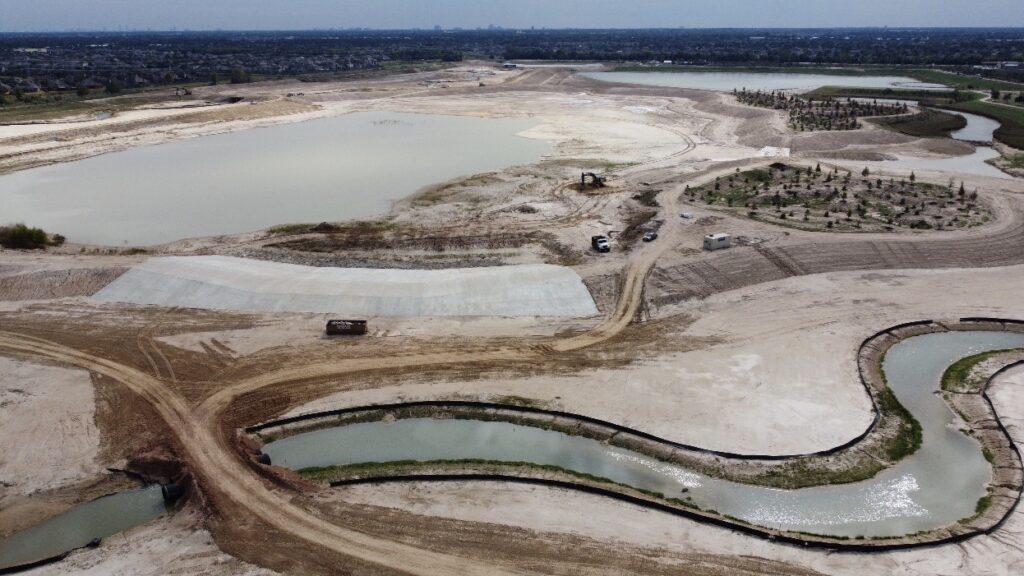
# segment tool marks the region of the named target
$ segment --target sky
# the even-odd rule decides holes
[[[0,32],[19,32],[75,30],[207,30],[212,29],[287,30],[361,27],[376,28],[485,27],[491,24],[510,28],[547,27],[551,28],[732,27],[856,27],[867,26],[914,27],[1024,27],[1024,2],[1020,0],[559,0],[0,0]]]

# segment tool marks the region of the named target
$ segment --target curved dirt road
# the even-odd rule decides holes
[[[660,254],[676,245],[671,241],[681,225],[670,217],[662,231],[665,241],[645,245],[632,254],[616,309],[610,317],[591,331],[544,346],[528,345],[480,351],[344,360],[270,372],[223,388],[193,409],[184,398],[164,385],[159,379],[136,369],[45,340],[9,332],[0,332],[0,349],[80,367],[122,383],[153,407],[174,434],[184,460],[212,500],[227,499],[235,507],[286,533],[348,556],[408,573],[430,575],[442,573],[491,575],[519,573],[513,570],[466,558],[438,553],[393,541],[378,538],[328,522],[289,500],[286,494],[271,489],[238,456],[231,445],[231,440],[221,431],[220,415],[239,396],[270,385],[314,377],[375,370],[385,365],[389,368],[503,361],[528,361],[549,353],[575,350],[599,343],[615,336],[628,326],[641,306],[644,280]],[[675,212],[678,190],[666,192],[666,211]]]

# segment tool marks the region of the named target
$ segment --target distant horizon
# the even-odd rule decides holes
[[[413,31],[426,32],[491,31],[495,32],[508,31],[618,31],[622,30],[639,31],[814,31],[837,30],[862,31],[875,30],[880,31],[965,30],[1024,31],[1024,26],[852,26],[842,27],[810,26],[790,27],[768,26],[756,27],[752,26],[666,27],[581,27],[533,26],[519,27],[495,25],[467,27],[462,26],[444,27],[402,27],[398,28],[357,26],[353,27],[295,28],[154,28],[98,29],[80,28],[25,30],[0,30],[1,35],[56,34],[69,33],[105,33],[124,34],[147,33],[165,33],[169,34],[194,32],[201,33],[231,32],[288,33],[343,32],[369,31],[374,32],[408,32]]]
[[[122,0],[3,0],[0,4],[0,29],[5,33],[101,32],[106,31],[290,31],[368,29],[373,30],[452,29],[459,28],[472,30],[493,25],[512,30],[534,28],[558,30],[732,29],[981,28],[1024,28],[1024,13],[1018,0],[946,0],[938,5],[932,0],[862,0],[854,4],[844,0],[818,0],[797,5],[793,0],[717,0],[713,3],[678,0],[508,0],[498,3],[471,0],[222,0],[163,0],[159,3]]]

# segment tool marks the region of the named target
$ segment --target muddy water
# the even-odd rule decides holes
[[[973,514],[978,499],[985,494],[991,471],[976,441],[947,426],[953,417],[945,403],[933,393],[944,368],[959,358],[987,350],[1024,346],[1024,333],[956,332],[918,336],[895,345],[885,357],[884,369],[895,395],[923,424],[922,450],[872,479],[861,483],[796,490],[769,489],[713,479],[624,449],[607,446],[594,440],[509,423],[456,420],[411,419],[390,423],[363,423],[306,433],[268,444],[265,449],[276,464],[296,468],[381,461],[477,458],[554,465],[671,496],[691,498],[694,504],[762,526],[840,536],[896,536],[944,526]]]
[[[987,163],[987,161],[999,157],[999,152],[990,147],[978,146],[973,153],[967,155],[945,158],[901,158],[896,160],[876,161],[866,161],[861,164],[869,166],[874,166],[884,170],[896,169],[906,171],[909,175],[910,171],[932,171],[971,174],[999,178],[1012,178],[997,168]]]
[[[962,129],[952,132],[951,135],[954,139],[976,142],[987,142],[991,143],[993,140],[993,134],[1002,125],[997,121],[983,116],[961,112],[953,112],[949,112],[963,117],[967,120],[968,124]]]
[[[154,519],[165,511],[164,502],[160,485],[99,498],[74,508],[39,525],[16,534],[0,542],[0,569],[27,564],[54,557],[86,545],[95,538],[105,538]]]
[[[893,76],[854,76],[801,73],[701,72],[688,71],[684,72],[594,72],[581,75],[601,81],[718,91],[729,91],[742,89],[767,91],[776,90],[809,91],[828,85],[867,88],[889,88],[946,89],[944,85],[922,83],[912,78]]]
[[[152,245],[190,237],[247,232],[287,223],[313,223],[372,217],[386,212],[393,201],[406,197],[424,186],[460,176],[501,169],[513,165],[535,162],[551,149],[547,143],[515,135],[535,125],[536,121],[368,112],[130,149],[89,159],[30,170],[0,177],[0,225],[19,221],[65,235],[70,241],[108,245]]]

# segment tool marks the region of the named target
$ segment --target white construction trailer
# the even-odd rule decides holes
[[[709,234],[704,237],[703,246],[704,250],[712,251],[730,247],[731,243],[731,239],[730,235],[722,233],[718,233],[716,234]]]

